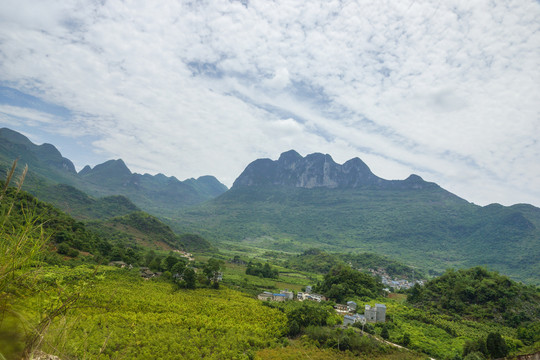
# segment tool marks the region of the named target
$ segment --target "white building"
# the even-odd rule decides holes
[[[374,323],[385,322],[386,308],[387,307],[383,304],[376,304],[374,308],[369,305],[365,305],[364,315],[367,322]]]

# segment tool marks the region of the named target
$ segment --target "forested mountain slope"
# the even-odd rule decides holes
[[[518,279],[534,283],[540,283],[540,226],[540,210],[530,205],[518,205],[506,207],[497,204],[481,207],[468,202],[432,183],[426,182],[414,175],[403,181],[391,181],[378,178],[359,160],[352,161],[355,166],[338,165],[328,156],[317,154],[299,157],[293,152],[283,153],[278,161],[258,160],[250,164],[228,192],[203,205],[186,209],[175,223],[175,228],[185,232],[197,230],[209,238],[240,242],[272,249],[298,251],[313,247],[336,251],[368,251],[386,255],[411,264],[441,271],[449,267],[465,267],[484,265]]]
[[[73,164],[69,159],[63,157],[57,149],[51,144],[36,145],[23,135],[15,131],[5,128],[0,128],[0,176],[4,175],[14,159],[20,159],[20,163],[29,165],[29,171],[25,185],[25,189],[42,198],[46,198],[51,190],[52,185],[63,184],[72,186],[94,197],[101,197],[115,195],[122,195],[128,198],[141,209],[157,215],[168,216],[173,216],[180,208],[200,203],[219,195],[227,190],[226,186],[222,184],[213,176],[203,176],[197,179],[179,180],[174,177],[168,177],[162,174],[153,175],[132,173],[121,159],[110,160],[93,168],[86,166],[78,174]],[[53,191],[68,190],[64,196],[69,196],[73,193],[66,188],[57,188]]]

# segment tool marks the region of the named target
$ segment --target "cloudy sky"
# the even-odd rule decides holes
[[[524,202],[540,206],[540,2],[528,0],[463,0],[345,1],[247,0],[235,1],[1,0],[0,5],[0,125],[22,132],[36,143],[51,142],[80,169],[86,164],[95,165],[112,158],[123,158],[132,171],[164,174],[182,179],[211,174],[229,186],[251,160],[263,157],[275,158],[291,148],[304,155],[314,152],[330,153],[339,164],[358,155],[376,175],[389,179],[403,179],[413,172],[480,206],[495,202],[507,205]]]

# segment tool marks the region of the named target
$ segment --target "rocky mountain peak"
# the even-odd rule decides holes
[[[278,160],[278,162],[285,164],[295,163],[296,162],[302,159],[302,157],[299,153],[294,150],[290,150],[286,152],[283,152],[280,156]]]
[[[233,184],[233,188],[240,186],[279,185],[307,188],[324,187],[332,188],[343,187],[355,187],[373,184],[382,180],[372,174],[367,165],[357,158],[350,160],[342,165],[335,162],[329,154],[315,153],[303,157],[293,149],[281,154],[278,160],[262,159],[256,160],[249,165]]]
[[[297,151],[290,150],[281,154],[278,160],[264,159],[258,159],[249,164],[244,171],[233,184],[233,188],[245,186],[287,186],[303,188],[316,188],[320,187],[333,188],[363,188],[367,187],[374,188],[401,189],[419,189],[436,186],[436,184],[426,182],[417,175],[411,175],[405,180],[385,180],[373,174],[367,165],[358,157],[353,158],[342,164],[336,163],[329,154],[315,153],[302,157]]]
[[[132,173],[121,158],[116,160],[109,160],[90,169],[86,167],[78,173],[85,178],[90,180],[91,179],[93,183],[97,181],[102,182],[107,182],[111,180],[118,181],[122,183],[127,181],[131,177]]]

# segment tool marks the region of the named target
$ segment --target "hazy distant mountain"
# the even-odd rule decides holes
[[[530,205],[501,206],[497,204],[481,207],[468,202],[434,184],[412,175],[405,180],[385,180],[374,175],[360,159],[352,159],[341,165],[335,163],[329,155],[313,154],[303,157],[294,151],[287,151],[277,160],[259,159],[248,165],[229,191],[205,204],[186,209],[176,222],[176,227],[185,232],[198,231],[210,239],[230,241],[276,250],[297,251],[311,247],[316,247],[337,251],[369,251],[387,255],[416,266],[442,271],[448,267],[467,267],[475,265],[484,265],[519,279],[540,284],[540,209]]]
[[[189,179],[183,182],[173,177],[168,177],[162,174],[154,175],[132,173],[121,159],[108,161],[93,168],[87,166],[77,173],[73,164],[69,159],[64,158],[52,144],[35,145],[24,135],[3,127],[0,131],[0,169],[3,173],[15,158],[19,158],[20,163],[29,165],[29,176],[25,184],[27,190],[41,197],[46,197],[51,185],[66,184],[74,187],[94,197],[118,195],[126,196],[139,208],[157,215],[172,216],[181,208],[203,202],[221,194],[227,190],[226,186],[222,184],[213,176],[203,176],[197,179]]]

